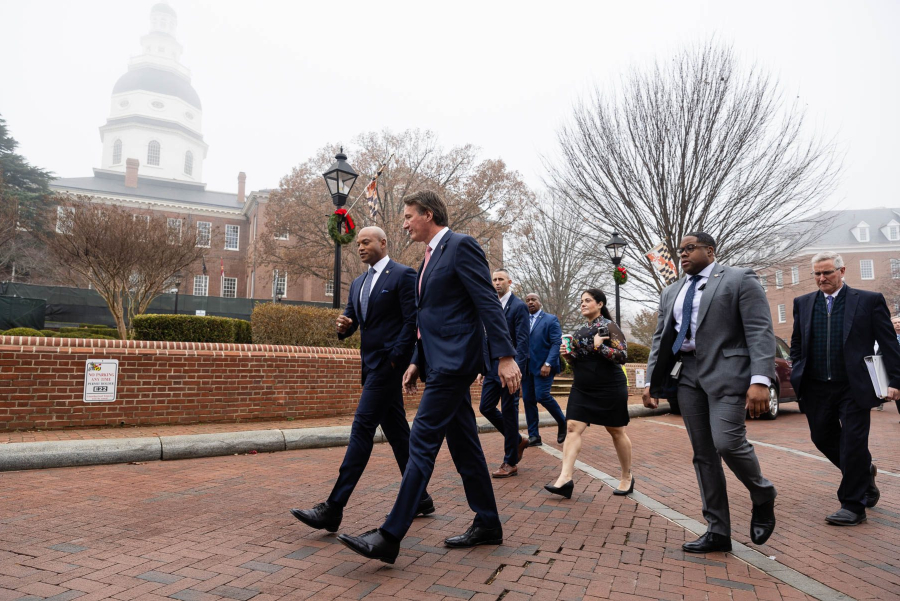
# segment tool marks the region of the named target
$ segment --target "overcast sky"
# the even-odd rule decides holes
[[[233,191],[238,171],[246,171],[250,190],[277,186],[280,177],[328,143],[349,142],[362,131],[416,128],[435,130],[445,146],[472,143],[482,148],[482,157],[500,157],[535,187],[541,185],[542,157],[556,154],[556,130],[571,112],[572,103],[596,85],[609,85],[631,66],[669,55],[675,48],[715,35],[733,44],[744,61],[757,62],[777,73],[789,98],[799,95],[815,126],[837,138],[845,153],[845,178],[828,207],[900,207],[895,174],[899,171],[900,105],[900,1],[719,1],[453,2],[290,2],[270,0],[169,0],[178,15],[177,37],[184,47],[183,61],[203,102],[203,135],[210,148],[203,171],[210,190]],[[139,38],[148,31],[152,0],[0,0],[2,75],[0,81],[0,111],[29,161],[65,177],[87,176],[100,162],[101,146],[98,128],[106,121],[113,84],[126,70],[128,58],[140,52]]]

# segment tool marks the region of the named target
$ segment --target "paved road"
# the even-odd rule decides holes
[[[0,601],[27,599],[211,600],[216,599],[459,599],[515,601],[521,599],[896,599],[900,596],[900,426],[895,408],[873,413],[872,447],[881,475],[882,500],[863,526],[847,529],[826,526],[822,517],[836,509],[837,470],[821,460],[807,438],[805,418],[788,407],[776,422],[753,422],[749,427],[765,472],[780,490],[776,509],[780,524],[769,543],[757,549],[749,544],[749,502],[746,492],[732,476],[728,480],[736,541],[751,548],[736,547],[735,554],[683,555],[679,544],[694,536],[685,529],[702,517],[686,434],[675,416],[636,419],[628,429],[635,446],[636,498],[614,497],[600,478],[618,469],[610,439],[601,428],[589,428],[573,500],[554,499],[541,488],[557,474],[560,462],[550,449],[528,449],[517,478],[494,482],[506,533],[504,546],[450,551],[440,545],[444,537],[463,531],[472,519],[445,447],[430,488],[439,510],[433,517],[416,520],[395,566],[364,560],[337,544],[333,536],[309,530],[288,515],[288,507],[309,506],[326,497],[344,450],[335,448],[128,465],[69,468],[0,474]],[[342,530],[355,534],[380,524],[396,493],[399,476],[388,446],[378,444],[366,474],[345,513]],[[500,461],[502,438],[491,433],[482,438],[488,457]]]

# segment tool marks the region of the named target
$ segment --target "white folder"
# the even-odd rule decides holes
[[[864,358],[877,398],[886,398],[889,387],[888,379],[882,355],[865,356]]]

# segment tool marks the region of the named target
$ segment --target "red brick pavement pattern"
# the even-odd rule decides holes
[[[494,482],[505,530],[505,545],[451,550],[442,547],[442,540],[467,528],[472,518],[446,448],[441,451],[430,489],[439,510],[433,517],[415,520],[395,567],[364,560],[336,543],[334,536],[307,529],[287,513],[289,507],[308,507],[325,498],[345,449],[334,448],[178,461],[5,473],[0,476],[0,601],[16,599],[146,600],[291,599],[538,600],[750,600],[809,599],[794,589],[729,555],[685,556],[679,548],[687,536],[683,529],[583,474],[578,477],[577,492],[571,502],[553,497],[541,488],[558,474],[558,460],[536,448],[527,450],[519,477]],[[634,437],[640,490],[662,496],[693,516],[698,505],[683,432],[645,420],[635,420],[629,428]],[[342,532],[358,533],[380,524],[395,498],[399,476],[388,445],[377,445],[367,470],[345,513]],[[897,545],[887,545],[878,532],[888,529],[871,523],[862,529],[840,531],[840,552],[872,562],[865,534],[880,540],[880,562],[892,562]],[[611,471],[609,438],[601,428],[589,429],[583,458]],[[784,509],[777,545],[793,542],[816,521],[805,520],[792,527]],[[502,439],[495,433],[481,437],[492,467],[502,456]],[[810,460],[784,457],[785,469],[798,472]],[[819,494],[817,480],[835,482],[832,474],[824,473],[804,482]],[[747,516],[735,498],[736,525],[745,530]],[[881,590],[867,582],[854,582],[854,592]],[[897,498],[897,486],[884,488],[887,496]],[[880,584],[884,572],[868,567]],[[782,500],[792,496],[782,485]]]
[[[770,540],[758,550],[792,568],[856,599],[900,599],[900,478],[884,475],[876,479],[882,493],[879,505],[867,511],[868,521],[854,528],[841,528],[827,525],[823,518],[840,507],[836,494],[840,478],[839,470],[830,463],[758,445],[756,451],[764,474],[777,487],[776,514],[778,525]],[[699,492],[690,458],[690,444],[685,430],[660,425],[658,421],[682,426],[679,416],[667,415],[632,421],[627,431],[633,443],[636,489],[680,512],[703,523]],[[748,439],[798,450],[822,457],[810,441],[806,419],[793,404],[787,404],[776,421],[748,421]],[[892,402],[881,412],[873,411],[870,444],[873,460],[880,469],[900,475],[900,454],[897,450],[900,433],[897,410]],[[750,501],[744,486],[725,467],[734,539],[755,548],[749,540]],[[617,476],[618,464],[614,450],[608,437],[594,433],[582,451],[580,459],[601,470]],[[575,486],[593,486],[584,475]]]

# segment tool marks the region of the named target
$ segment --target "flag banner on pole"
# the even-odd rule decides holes
[[[222,259],[220,259],[221,271],[221,276],[224,277],[225,275],[224,264],[224,260]]]
[[[667,286],[674,283],[678,278],[674,261],[664,243],[661,242],[646,254],[646,256],[654,267],[662,276]]]
[[[377,174],[365,189],[365,193],[366,201],[369,207],[372,219],[375,220],[380,212],[380,203],[377,191]],[[379,170],[378,174],[380,175],[381,171]]]

